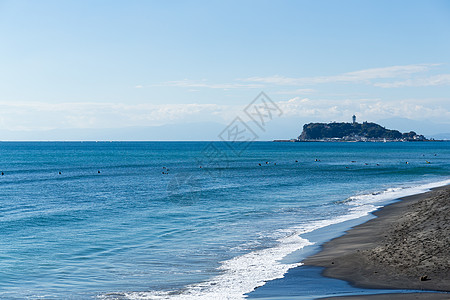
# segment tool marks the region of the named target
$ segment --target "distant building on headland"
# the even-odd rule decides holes
[[[353,122],[351,123],[356,124],[356,115],[353,115],[352,118],[352,119]]]

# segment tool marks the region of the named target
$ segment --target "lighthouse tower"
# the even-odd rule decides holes
[[[354,114],[352,117],[353,122],[351,123],[356,124],[356,117]]]

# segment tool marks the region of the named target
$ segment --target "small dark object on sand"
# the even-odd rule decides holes
[[[422,276],[420,277],[420,281],[425,281],[429,280],[427,275]]]

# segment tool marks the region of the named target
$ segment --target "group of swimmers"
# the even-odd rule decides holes
[[[163,169],[162,174],[166,174],[165,175],[169,174],[169,169],[166,167],[162,167]],[[431,164],[431,162],[427,160],[426,159],[426,164]],[[320,159],[317,159],[316,157],[315,162],[320,162]],[[3,176],[5,175],[4,172],[1,172],[1,176]],[[62,172],[60,171],[57,173],[60,175],[62,175]],[[270,163],[267,161],[264,163],[267,165]],[[96,172],[99,174],[102,172],[99,170]],[[297,163],[300,161],[296,160],[295,159],[295,163]],[[351,163],[355,163],[357,162],[353,160]],[[257,164],[260,166],[262,166],[262,164],[260,163]],[[409,164],[409,162],[407,161],[404,163]],[[380,166],[377,162],[376,166]],[[347,167],[346,165],[346,169],[349,169],[348,165]],[[365,165],[370,165],[367,163],[365,163]],[[277,165],[276,161],[274,164],[275,165]],[[434,154],[434,156],[437,156],[437,154]],[[199,167],[202,168],[202,166]]]

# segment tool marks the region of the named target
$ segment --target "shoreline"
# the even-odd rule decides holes
[[[441,291],[450,292],[450,253],[445,250],[450,238],[450,218],[449,213],[450,185],[435,188],[428,192],[418,194],[401,198],[396,202],[385,206],[372,213],[377,217],[347,230],[344,235],[331,240],[323,244],[319,252],[303,260],[304,266],[311,266],[324,267],[323,276],[344,280],[356,287],[374,289],[395,289]]]

